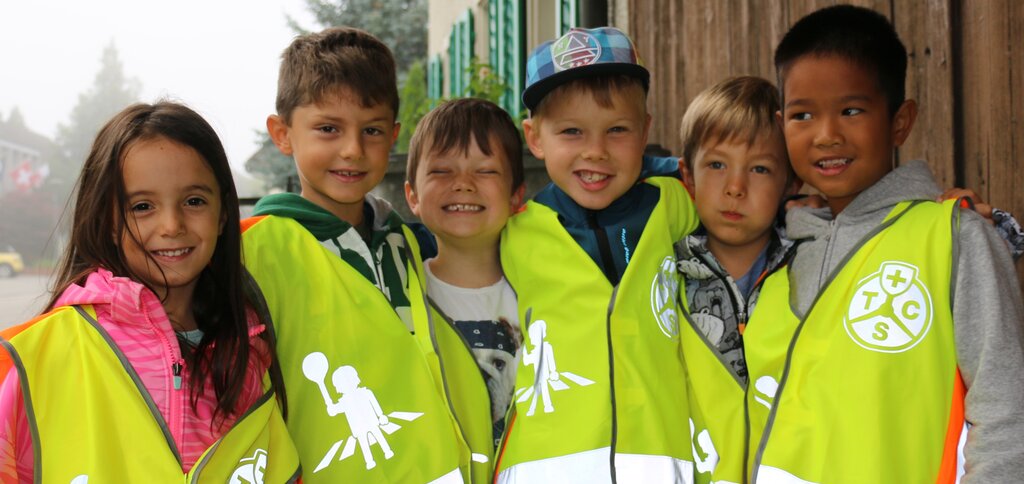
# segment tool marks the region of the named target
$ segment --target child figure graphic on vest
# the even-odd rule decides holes
[[[530,339],[534,346],[532,351],[524,352],[523,359],[525,366],[534,366],[535,378],[533,398],[527,415],[531,415],[535,412],[538,396],[542,399],[545,413],[550,413],[554,411],[550,395],[549,384],[553,386],[560,383],[552,346],[544,340],[546,333],[546,322],[542,320],[537,320],[528,329]]]
[[[368,388],[359,386],[360,380],[355,369],[350,366],[342,366],[335,370],[332,376],[332,381],[337,391],[342,396],[335,402],[327,401],[327,413],[333,417],[343,412],[354,437],[358,442],[368,469],[376,467],[370,448],[371,438],[380,445],[386,459],[392,458],[394,454],[381,430],[382,426],[390,425],[388,418],[384,413],[374,393]]]

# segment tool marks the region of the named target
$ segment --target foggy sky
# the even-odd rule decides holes
[[[59,123],[66,123],[79,95],[91,87],[105,46],[115,43],[126,75],[138,79],[142,85],[141,100],[149,103],[164,96],[185,103],[203,115],[219,133],[232,163],[239,171],[248,157],[256,151],[254,130],[265,130],[265,117],[273,112],[279,55],[295,35],[286,25],[286,13],[308,28],[314,27],[302,0],[180,0],[172,2],[147,0],[27,1],[0,0],[0,113],[6,119],[17,106],[30,129],[53,139]]]

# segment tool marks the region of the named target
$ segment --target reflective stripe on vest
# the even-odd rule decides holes
[[[677,179],[655,178],[647,181],[660,189],[660,196],[619,286],[613,288],[594,262],[562,227],[554,210],[531,200],[525,211],[509,219],[501,245],[503,269],[516,292],[525,341],[518,371],[513,413],[498,461],[499,482],[636,482],[692,482],[692,454],[689,437],[685,373],[681,361],[676,297],[679,283],[673,243],[694,229],[698,221],[688,194]]]
[[[250,482],[256,483],[293,482],[298,478],[298,459],[271,390],[237,420],[233,427],[204,453],[187,474],[183,473],[180,455],[159,411],[125,356],[97,322],[91,307],[61,307],[2,341],[18,371],[34,448],[35,482],[103,483],[108,482],[174,482],[197,483]]]
[[[744,481],[744,459],[746,447],[746,429],[744,413],[744,403],[746,386],[724,360],[716,345],[710,343],[689,312],[685,284],[681,283],[679,288],[680,312],[682,316],[680,335],[687,374],[690,420],[689,430],[692,442],[696,473],[695,482],[699,483],[732,484]]]
[[[962,383],[957,369],[951,302],[958,211],[953,200],[942,204],[927,202],[903,203],[837,267],[802,322],[790,310],[788,269],[779,270],[765,282],[758,305],[745,334],[746,355],[751,378],[759,389],[769,390],[777,383],[776,392],[750,392],[751,425],[765,428],[753,451],[753,481],[763,483],[953,482],[957,473],[957,446],[964,428]]]
[[[430,331],[416,334],[424,346],[431,348],[437,364],[431,366],[440,390],[446,397],[454,417],[461,431],[461,437],[468,447],[469,455],[464,455],[462,460],[463,478],[468,482],[479,484],[492,483],[494,455],[493,431],[490,396],[480,368],[468,344],[449,319],[440,313],[429,300],[426,294],[426,276],[416,238],[406,226],[404,230],[409,250],[408,259],[413,270],[410,275],[418,280],[422,293],[417,296],[410,293],[410,300],[417,297],[425,302],[424,306],[430,306],[428,317]]]
[[[287,425],[295,440],[303,466],[304,483],[337,482],[386,483],[463,482],[459,467],[463,455],[468,455],[443,395],[439,392],[431,373],[431,350],[416,340],[428,332],[422,298],[411,298],[416,337],[412,336],[380,290],[315,239],[309,232],[292,219],[268,216],[246,222],[243,246],[246,266],[259,284],[272,317],[290,410]],[[418,278],[409,277],[409,294],[421,293]]]

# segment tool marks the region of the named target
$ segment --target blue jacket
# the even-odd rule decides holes
[[[603,210],[591,210],[581,207],[552,182],[534,197],[534,201],[543,204],[558,213],[560,222],[574,239],[590,256],[606,276],[612,285],[618,284],[639,241],[648,220],[659,199],[659,189],[640,181],[652,176],[668,176],[679,178],[678,158],[645,156],[638,182],[624,194]]]

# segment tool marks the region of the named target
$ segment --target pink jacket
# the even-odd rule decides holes
[[[229,416],[218,426],[212,425],[216,401],[210,384],[201,396],[194,412],[189,399],[188,383],[189,369],[185,367],[177,340],[163,307],[157,297],[143,285],[125,277],[115,277],[108,270],[100,269],[88,276],[85,286],[71,285],[59,298],[56,306],[93,305],[99,324],[107,331],[138,374],[167,425],[183,460],[183,472],[188,472],[204,451],[234,424],[235,416]],[[32,482],[34,458],[30,433],[17,372],[12,368],[0,384],[0,481],[5,482]],[[262,377],[270,363],[266,343],[257,336],[264,329],[253,311],[248,311],[252,351],[244,385],[238,404],[239,413],[251,406],[263,393]],[[181,389],[174,389],[174,366],[180,365]]]

